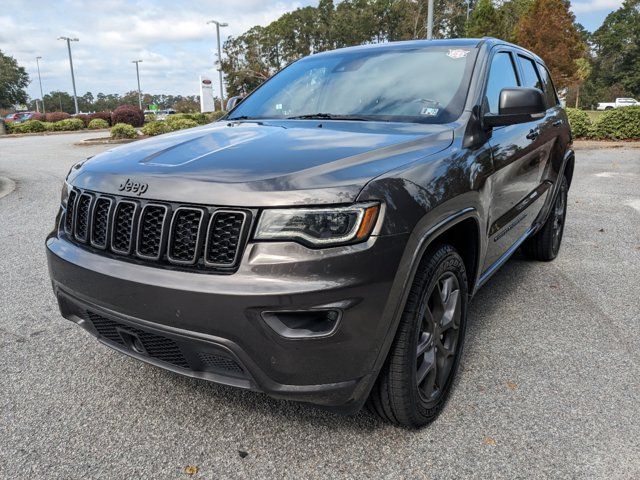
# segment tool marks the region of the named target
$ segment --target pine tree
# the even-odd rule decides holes
[[[494,6],[491,0],[479,0],[471,15],[467,26],[466,35],[469,37],[481,37],[486,36],[499,37],[502,32],[500,15]]]

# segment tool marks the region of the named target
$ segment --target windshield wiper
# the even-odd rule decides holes
[[[317,113],[315,114],[308,114],[286,117],[286,119],[315,119],[338,120],[363,121],[369,121],[372,119],[363,117],[351,115],[345,115],[325,113]]]
[[[241,115],[243,116],[233,117],[232,117],[225,119],[231,121],[242,120],[256,120],[260,118],[256,117],[253,117],[245,115]]]

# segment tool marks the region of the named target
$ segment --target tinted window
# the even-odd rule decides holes
[[[540,72],[542,79],[547,100],[547,109],[557,105],[558,101],[556,93],[550,75],[548,71],[544,66],[540,65]]]
[[[507,52],[500,52],[494,56],[491,63],[486,91],[486,98],[489,108],[489,112],[494,113],[499,113],[498,109],[499,103],[499,96],[502,89],[507,88],[518,87],[518,81],[511,55]]]
[[[476,53],[474,49],[456,49],[428,47],[409,49],[387,49],[379,48],[339,51],[329,54],[312,55],[292,64],[273,77],[240,104],[230,118],[244,117],[257,118],[284,118],[321,113],[377,120],[415,121],[430,123],[441,123],[455,120],[462,112]]]
[[[537,70],[533,61],[523,56],[519,56],[523,72],[523,86],[537,88],[543,91],[543,87],[539,76]]]

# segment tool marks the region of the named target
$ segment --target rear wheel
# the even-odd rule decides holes
[[[548,261],[555,259],[559,252],[562,240],[566,217],[566,213],[568,194],[568,182],[565,176],[562,176],[560,186],[548,217],[542,228],[533,236],[525,241],[522,247],[522,251],[528,257],[535,260]]]
[[[421,263],[413,283],[398,330],[387,359],[369,398],[369,408],[387,421],[406,427],[419,427],[427,424],[435,419],[446,402],[461,354],[466,324],[467,292],[467,280],[463,260],[452,246],[444,245],[425,257]]]

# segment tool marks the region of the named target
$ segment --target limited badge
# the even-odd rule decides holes
[[[453,59],[457,59],[466,58],[466,57],[470,52],[469,50],[457,49],[449,49],[447,56]]]

